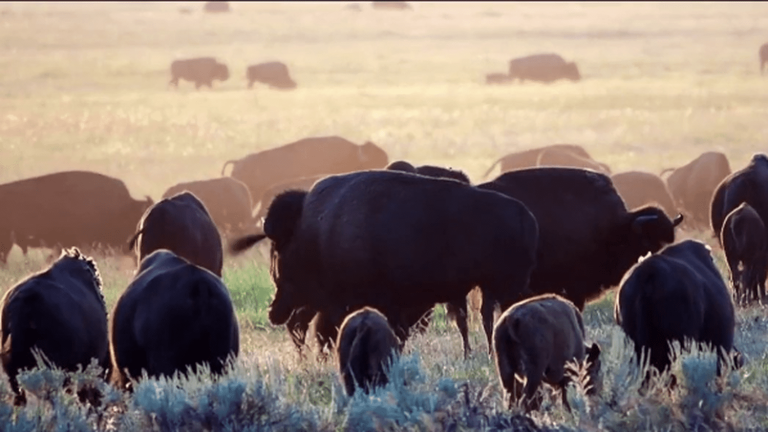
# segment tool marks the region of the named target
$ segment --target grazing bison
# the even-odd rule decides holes
[[[759,53],[760,67],[761,75],[763,75],[766,63],[768,63],[768,43],[766,43],[760,46]]]
[[[567,149],[551,149],[544,150],[540,153],[537,159],[536,166],[547,167],[571,167],[589,169],[609,175],[611,174],[610,168],[606,164],[599,163],[588,157],[584,157],[573,152]]]
[[[137,227],[137,231],[129,243],[131,249],[136,249],[138,265],[149,255],[156,250],[166,249],[196,265],[206,269],[221,277],[223,264],[223,253],[221,237],[204,204],[193,194],[187,191],[162,200],[155,204],[146,211]]]
[[[490,345],[494,305],[498,304],[504,309],[526,294],[529,276],[534,264],[538,230],[536,220],[521,203],[494,192],[483,191],[457,181],[437,179],[400,172],[380,170],[329,176],[317,182],[310,191],[286,191],[272,202],[264,223],[264,233],[243,238],[232,245],[232,251],[241,251],[266,238],[272,241],[271,273],[277,291],[269,310],[269,320],[276,325],[285,324],[293,312],[303,307],[322,312],[332,329],[340,324],[347,312],[365,306],[375,307],[386,316],[401,339],[405,340],[409,329],[438,303],[452,303],[456,309],[466,308],[466,296],[476,285],[481,288],[483,299],[482,313],[484,328]],[[465,325],[461,330],[465,353],[469,351],[467,329]]]
[[[182,79],[193,82],[198,90],[202,85],[206,85],[211,89],[213,80],[217,79],[221,81],[226,81],[229,77],[229,69],[225,64],[219,63],[214,57],[201,57],[195,58],[175,60],[171,64],[171,80],[168,84],[178,88],[179,79]]]
[[[86,252],[96,245],[110,247],[129,253],[126,243],[135,230],[135,226],[146,209],[154,203],[148,196],[144,202],[132,199],[126,186],[121,180],[93,172],[81,171],[65,171],[12,182],[0,185],[0,260],[6,263],[7,255],[15,242],[26,256],[29,247],[52,247],[75,246]]]
[[[610,180],[605,174],[580,169],[555,167],[527,169],[507,172],[491,182],[480,184],[478,188],[500,192],[523,203],[537,219],[539,230],[537,265],[531,276],[529,290],[536,294],[553,293],[566,297],[582,311],[586,302],[601,295],[604,290],[617,285],[626,271],[642,256],[649,252],[656,252],[666,244],[674,242],[674,229],[684,218],[679,214],[673,222],[657,207],[647,206],[629,212]]]
[[[588,159],[593,159],[582,146],[570,144],[556,144],[547,146],[536,148],[508,154],[494,162],[484,175],[486,179],[496,166],[500,164],[500,173],[526,168],[530,168],[538,166],[538,160],[541,153],[547,150],[566,150],[580,157]]]
[[[642,260],[630,269],[623,279],[615,299],[614,318],[634,344],[638,362],[642,352],[649,350],[649,364],[662,372],[671,364],[669,342],[676,341],[683,343],[685,339],[706,343],[727,351],[732,350],[735,326],[734,307],[727,288],[714,263],[708,246],[696,240],[684,240]]]
[[[567,362],[574,361],[582,365],[586,359],[590,384],[588,394],[595,394],[600,386],[599,375],[601,364],[599,357],[600,349],[596,342],[589,346],[585,345],[585,332],[581,313],[571,302],[556,295],[546,294],[516,303],[502,314],[493,329],[493,347],[497,372],[503,386],[509,395],[509,409],[524,396],[524,405],[527,410],[537,410],[542,400],[536,396],[542,381],[558,388],[561,392],[563,404],[570,410],[566,395],[566,388],[570,379],[565,372]],[[524,385],[520,384],[518,376],[524,379]]]
[[[204,3],[203,8],[204,12],[209,13],[215,13],[230,12],[230,7],[229,2],[223,1],[211,1]]]
[[[260,221],[266,216],[268,208],[278,194],[288,190],[303,190],[307,191],[311,189],[312,185],[327,175],[317,175],[319,176],[303,177],[297,178],[271,185],[263,192],[259,201],[258,211],[255,218],[256,221]]]
[[[372,1],[371,4],[373,9],[378,10],[408,10],[412,8],[407,2],[399,1]]]
[[[251,154],[239,160],[229,160],[222,166],[222,176],[228,165],[233,164],[231,176],[243,182],[249,189],[253,199],[258,199],[269,186],[296,178],[316,176],[323,174],[336,174],[360,170],[384,168],[389,162],[386,152],[370,141],[359,145],[337,136],[307,138],[278,147]]]
[[[491,74],[486,74],[485,78],[485,82],[487,85],[498,84],[506,84],[511,82],[514,80],[506,73],[489,73]]]
[[[748,203],[743,203],[727,215],[724,222],[720,236],[721,242],[730,271],[732,284],[739,303],[765,299],[766,293],[765,283],[768,276],[768,249],[765,225],[756,211]]]
[[[536,54],[513,59],[509,62],[509,76],[511,80],[527,81],[535,81],[549,83],[562,79],[568,79],[572,81],[579,81],[581,78],[577,65],[573,62],[566,62],[560,55],[551,53]]]
[[[114,382],[120,386],[129,385],[129,379],[139,379],[144,369],[149,377],[172,376],[175,372],[186,373],[187,368],[203,363],[208,363],[211,373],[220,374],[229,355],[237,356],[239,351],[239,329],[234,309],[227,289],[221,280],[212,273],[181,258],[169,251],[160,249],[143,259],[132,281],[118,299],[112,313],[110,332]]]
[[[365,307],[346,317],[341,326],[336,344],[339,371],[348,395],[352,396],[358,386],[366,393],[372,388],[384,386],[388,383],[387,370],[392,359],[401,353],[401,345],[385,316],[375,309]]]
[[[724,178],[731,174],[731,169],[726,155],[720,152],[705,152],[689,163],[679,168],[663,170],[661,174],[672,171],[666,180],[670,192],[678,208],[686,214],[687,220],[686,224],[696,228],[705,229],[709,224],[709,214],[710,204],[715,190]],[[719,237],[719,231],[714,234]]]
[[[759,215],[764,225],[768,227],[768,157],[764,154],[755,154],[748,165],[744,168],[729,175],[717,186],[711,200],[710,213],[711,226],[715,235],[719,239],[725,218],[729,213],[745,202],[751,206]]]
[[[248,89],[253,87],[254,82],[260,82],[276,89],[295,89],[297,86],[296,82],[291,78],[287,65],[281,62],[275,61],[248,66],[246,72],[246,77],[248,81]]]
[[[180,183],[171,187],[163,193],[162,198],[169,198],[182,192],[187,191],[192,193],[204,204],[215,224],[222,233],[240,236],[244,233],[246,229],[251,229],[255,222],[252,215],[253,203],[249,190],[243,183],[231,177],[222,177],[205,180]]]
[[[102,282],[96,264],[92,259],[81,254],[77,247],[63,251],[60,257],[47,269],[24,279],[8,290],[2,300],[1,324],[2,342],[3,349],[0,358],[13,390],[17,394],[16,403],[25,403],[25,397],[18,387],[17,374],[23,369],[30,369],[37,366],[32,349],[39,349],[50,362],[61,369],[74,372],[80,366],[84,369],[95,358],[107,377],[110,369],[107,312],[102,291]]]
[[[618,173],[611,176],[611,180],[619,194],[626,204],[628,209],[634,209],[646,205],[659,205],[669,217],[673,217],[677,212],[673,199],[664,181],[658,176],[651,173],[639,171],[627,171],[629,172]]]

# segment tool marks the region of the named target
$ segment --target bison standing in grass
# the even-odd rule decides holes
[[[577,65],[573,62],[566,62],[560,55],[552,53],[530,55],[514,59],[509,62],[509,79],[523,81],[534,81],[546,83],[550,83],[562,79],[567,79],[573,81],[579,81],[581,78]]]
[[[297,88],[297,83],[291,77],[287,66],[284,62],[272,61],[248,66],[246,72],[246,77],[248,81],[248,89],[252,88],[255,82],[260,82],[276,89],[291,90]]]
[[[723,224],[726,216],[744,202],[748,204],[758,213],[764,225],[768,227],[768,157],[764,154],[755,154],[748,165],[744,168],[731,174],[720,183],[715,191],[711,201],[710,212],[711,228],[719,240]]]
[[[275,297],[269,308],[269,320],[276,325],[286,324],[293,312],[305,307],[325,315],[329,329],[340,325],[348,311],[367,306],[376,308],[386,316],[400,338],[405,341],[409,329],[438,303],[452,303],[457,308],[466,308],[466,296],[476,285],[481,288],[483,299],[482,313],[484,329],[490,345],[494,305],[505,308],[528,294],[528,278],[535,264],[535,252],[538,235],[536,220],[521,202],[494,192],[480,190],[453,180],[436,179],[407,173],[380,170],[329,176],[316,183],[310,191],[287,191],[273,200],[264,223],[264,233],[243,238],[232,245],[234,251],[244,250],[264,239],[271,239],[271,274],[276,287]],[[461,330],[465,353],[470,352],[465,319]]]
[[[79,366],[85,368],[95,358],[107,377],[110,369],[109,346],[107,327],[107,311],[102,291],[102,281],[95,262],[90,258],[82,255],[77,248],[64,250],[59,258],[48,268],[21,281],[7,291],[2,299],[1,326],[3,352],[0,357],[12,389],[17,394],[16,403],[23,403],[27,400],[18,387],[17,376],[22,369],[31,369],[37,366],[32,349],[37,348],[54,365],[64,370],[75,372]]]
[[[198,266],[205,268],[220,277],[222,276],[223,258],[223,251],[221,237],[215,225],[203,203],[193,194],[189,192],[183,192],[168,198],[164,199],[153,205],[145,214],[139,224],[137,231],[129,243],[130,247],[137,249],[137,263],[140,264],[143,259],[153,252],[160,249],[166,249]]]
[[[707,343],[726,352],[733,350],[735,323],[734,305],[725,283],[714,263],[708,246],[696,240],[684,240],[642,260],[627,272],[616,295],[614,316],[617,322],[634,344],[638,361],[643,351],[651,351],[647,354],[651,366],[662,372],[671,364],[669,343],[674,340],[684,344],[685,339],[700,343]]]
[[[177,372],[184,374],[188,368],[204,363],[208,364],[212,373],[217,374],[222,373],[226,361],[230,355],[237,356],[239,351],[239,330],[234,308],[227,289],[221,280],[211,272],[195,265],[167,250],[162,249],[154,252],[144,259],[130,284],[118,299],[113,311],[110,330],[111,348],[115,383],[120,386],[127,386],[130,379],[139,379],[144,369],[149,377],[170,376]]]
[[[483,176],[486,179],[496,166],[500,165],[500,173],[521,169],[534,167],[538,166],[539,156],[544,152],[550,150],[561,150],[569,152],[581,158],[593,160],[589,153],[581,146],[572,144],[554,144],[552,145],[530,149],[508,154],[500,158],[494,162]]]
[[[198,58],[182,59],[173,61],[170,68],[172,77],[169,84],[177,88],[179,80],[182,79],[193,82],[198,90],[201,86],[206,85],[211,88],[214,80],[225,81],[229,79],[229,69],[225,64],[219,63],[214,57],[202,57]]]
[[[385,316],[375,309],[366,307],[347,316],[341,325],[336,346],[339,371],[347,393],[350,397],[354,394],[356,387],[360,387],[364,392],[368,393],[369,389],[386,385],[388,381],[386,372],[391,362],[401,351],[401,344],[389,324]]]
[[[589,346],[585,345],[585,332],[581,313],[571,302],[556,295],[546,294],[516,303],[501,315],[493,329],[493,348],[496,366],[502,385],[509,395],[509,409],[522,398],[526,410],[537,410],[541,402],[537,394],[543,381],[559,389],[563,403],[570,411],[566,396],[566,388],[570,379],[566,374],[566,362],[576,361],[579,365],[586,363],[589,377],[588,394],[595,394],[601,385],[599,375],[601,364],[599,357],[600,349],[596,342]]]
[[[746,302],[763,300],[766,295],[765,281],[768,276],[768,249],[765,225],[755,210],[748,203],[743,203],[727,215],[724,222],[720,237],[721,242],[730,271],[732,283],[738,302]]]

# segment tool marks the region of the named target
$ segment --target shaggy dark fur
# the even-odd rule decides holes
[[[724,222],[720,238],[729,268],[731,276],[731,281],[738,301],[742,303],[764,300],[766,295],[765,281],[768,276],[768,249],[765,225],[755,210],[745,202],[729,213]]]

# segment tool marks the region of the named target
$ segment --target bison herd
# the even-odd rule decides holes
[[[462,170],[390,160],[386,152],[374,143],[357,144],[337,136],[308,138],[225,162],[223,171],[232,164],[231,176],[183,183],[168,188],[160,201],[132,199],[123,181],[92,172],[61,172],[0,185],[0,255],[4,263],[12,247],[65,247],[60,257],[48,269],[24,279],[6,292],[2,305],[2,363],[20,402],[25,399],[15,380],[18,371],[35,366],[33,347],[38,349],[53,363],[69,371],[96,359],[112,382],[126,389],[145,372],[149,376],[169,375],[206,362],[214,374],[239,352],[239,330],[232,302],[221,278],[226,249],[236,254],[264,241],[269,247],[269,271],[276,290],[267,315],[272,325],[285,325],[300,352],[312,321],[320,347],[335,347],[339,371],[348,393],[385,384],[387,366],[415,329],[428,325],[436,303],[444,304],[460,331],[465,356],[469,355],[467,295],[479,288],[483,330],[501,382],[513,401],[535,410],[542,381],[562,390],[571,378],[565,371],[569,361],[585,368],[592,394],[600,387],[600,346],[588,342],[581,314],[586,303],[617,287],[614,318],[634,344],[638,355],[648,351],[651,365],[661,371],[670,365],[668,342],[690,340],[716,346],[727,365],[741,364],[734,342],[735,305],[764,300],[768,261],[768,157],[757,153],[745,168],[732,173],[724,153],[709,152],[676,169],[666,178],[647,172],[614,173],[578,145],[559,144],[508,154],[492,165],[486,176],[500,164],[501,172],[495,179],[473,184]],[[96,263],[85,254],[97,246],[137,255],[137,270],[108,317]],[[715,266],[709,246],[694,240],[675,241],[677,228],[712,229],[723,248],[730,269],[733,294]]]

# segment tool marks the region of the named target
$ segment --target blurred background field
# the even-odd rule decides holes
[[[349,10],[345,2],[232,3],[232,13],[202,14],[202,3],[170,2],[0,3],[0,183],[57,171],[79,169],[92,170],[123,179],[135,198],[149,195],[157,201],[164,190],[175,183],[218,176],[225,161],[310,136],[339,135],[356,142],[373,141],[388,152],[390,159],[462,168],[476,183],[497,158],[516,150],[562,142],[579,144],[615,172],[637,169],[659,173],[663,168],[681,166],[708,149],[725,152],[734,171],[744,166],[754,153],[765,151],[768,132],[768,79],[759,72],[758,47],[768,40],[768,2],[689,3],[657,2],[629,3],[417,2],[411,11],[374,11],[368,2],[359,3],[361,11]],[[300,362],[283,328],[271,329],[265,315],[274,289],[263,263],[265,251],[257,249],[238,259],[227,258],[224,277],[242,320],[244,356],[253,361],[278,361],[298,376],[295,399],[323,405],[331,398],[332,363]],[[478,388],[497,381],[481,329],[473,319],[471,343],[475,351],[469,362],[461,363],[459,335],[452,325],[439,318],[427,334],[413,340],[432,374],[472,380]],[[556,52],[579,65],[583,81],[499,86],[484,85],[485,73],[506,72],[508,59],[538,52]],[[192,83],[181,81],[178,91],[167,87],[172,59],[211,55],[230,66],[230,80],[196,91]],[[764,379],[768,370],[764,340],[765,311],[753,310],[742,313],[738,341],[751,359],[751,371]],[[246,90],[245,66],[271,59],[286,62],[299,88],[281,92],[258,85]],[[110,307],[130,280],[136,264],[128,258],[97,257]],[[47,251],[34,250],[26,260],[16,247],[0,276],[3,289],[46,264]],[[612,339],[612,294],[585,311],[589,334],[609,347]],[[711,243],[719,266],[727,276],[720,251],[709,232],[686,233]]]

